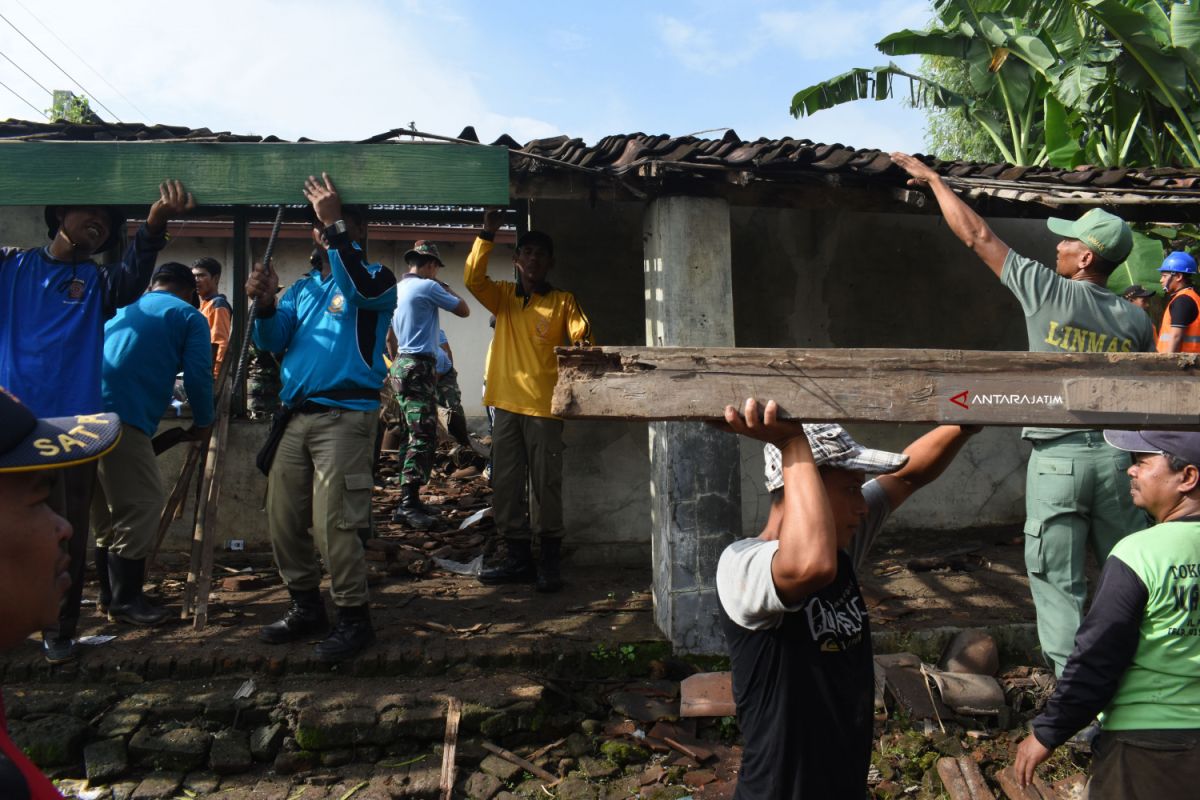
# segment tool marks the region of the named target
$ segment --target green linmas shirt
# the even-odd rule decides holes
[[[1116,693],[1103,714],[1103,727],[1107,730],[1179,729],[1200,728],[1200,522],[1179,521],[1166,523],[1126,536],[1114,548],[1109,558],[1118,558],[1135,573],[1145,586],[1148,594],[1140,628],[1138,645],[1132,662],[1120,681]]]
[[[1102,287],[1083,281],[1074,281],[1059,275],[1053,270],[1010,249],[1002,269],[1001,281],[1016,297],[1025,312],[1029,352],[1155,352],[1154,326],[1146,312]],[[1076,430],[1060,428],[1025,428],[1022,437],[1031,440],[1051,440]]]

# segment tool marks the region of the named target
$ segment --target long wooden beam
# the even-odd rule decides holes
[[[304,203],[302,189],[305,176],[329,172],[345,202],[384,204],[504,205],[508,204],[508,151],[503,148],[449,144],[243,143],[42,142],[0,142],[0,205],[92,204],[147,205],[158,197],[158,184],[167,177],[183,180],[198,202],[206,205]]]
[[[726,404],[738,405],[748,397],[777,400],[786,417],[805,421],[949,423],[993,425],[1075,427],[1119,426],[1133,428],[1200,427],[1200,355],[1042,353],[885,349],[798,349],[605,347],[601,348],[558,348],[559,376],[553,399],[553,414],[574,419],[718,420]]]

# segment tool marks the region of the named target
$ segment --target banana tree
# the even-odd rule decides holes
[[[957,93],[927,76],[908,73],[893,64],[872,69],[856,69],[802,90],[794,96],[791,111],[796,118],[852,100],[892,98],[895,78],[907,78],[912,105],[960,114],[983,131],[1006,160],[1016,164],[1052,164],[1069,168],[1084,163],[1107,165],[1158,164],[1180,161],[1196,166],[1200,151],[1195,129],[1200,125],[1200,0],[1178,3],[1150,0],[1065,0],[934,0],[935,22],[927,31],[903,30],[885,37],[875,46],[887,55],[917,54],[958,60],[967,66],[968,86]]]

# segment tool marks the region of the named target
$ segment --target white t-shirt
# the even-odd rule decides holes
[[[808,600],[794,606],[787,606],[778,596],[772,579],[771,564],[779,545],[778,540],[768,541],[755,537],[734,542],[723,551],[718,564],[716,582],[719,599],[730,619],[741,627],[751,630],[762,630],[777,627],[785,613],[799,610]],[[861,487],[868,507],[867,515],[851,543],[849,551],[856,570],[860,568],[891,511],[885,490],[873,478]]]

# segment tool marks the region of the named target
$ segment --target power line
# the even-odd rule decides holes
[[[19,0],[15,0],[19,6],[56,40],[82,63],[107,86],[139,113],[148,122],[148,115],[111,83],[65,41],[60,38],[56,33]]]
[[[12,59],[6,54],[0,51],[0,58],[1,56],[14,66],[24,75],[53,97],[53,91],[49,89],[38,81],[21,67]]]
[[[78,86],[83,93],[111,115],[118,122],[122,122],[116,114],[93,95],[87,91],[85,87],[68,73],[64,69],[39,47],[4,15],[0,13],[0,18],[11,27],[23,38],[70,80]]]
[[[0,85],[5,89],[34,109],[34,111],[44,117],[48,118],[44,111],[39,109],[20,94],[6,84],[0,81]]]

